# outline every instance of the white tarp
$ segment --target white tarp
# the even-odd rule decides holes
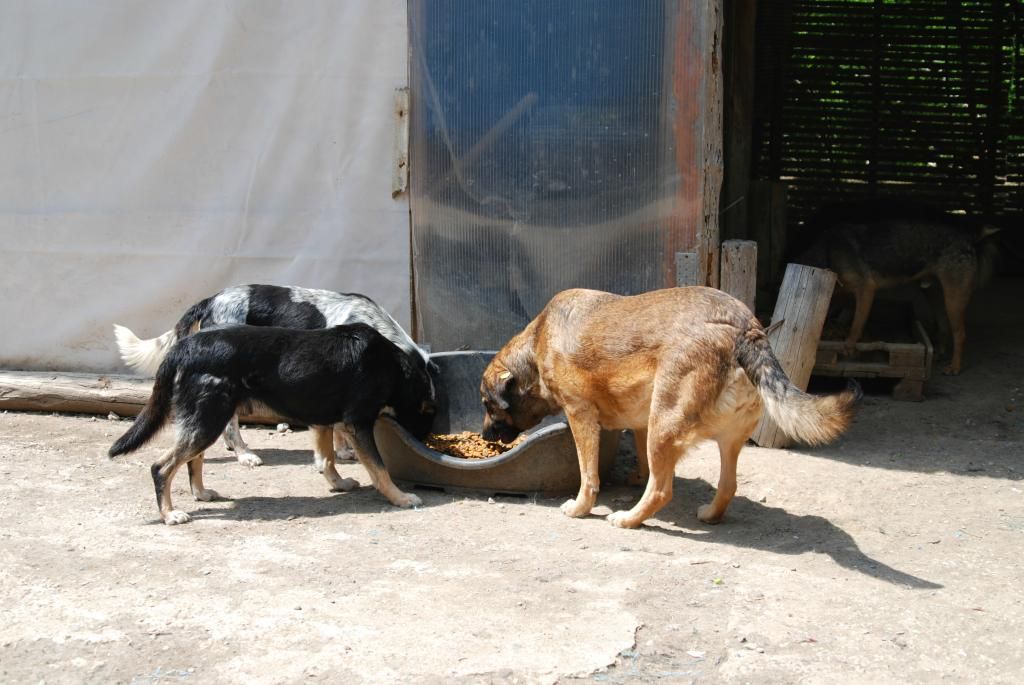
[[[120,322],[146,338],[167,331],[188,305],[228,285],[253,282],[291,284],[365,293],[386,307],[404,326],[409,322],[408,200],[391,198],[394,90],[407,82],[406,4],[397,0],[317,0],[265,2],[222,0],[91,0],[87,2],[12,0],[0,4],[0,369],[120,370],[110,326]]]

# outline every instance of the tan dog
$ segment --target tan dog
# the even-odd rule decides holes
[[[628,297],[593,290],[571,289],[555,295],[542,312],[496,354],[482,376],[481,393],[485,408],[484,437],[508,442],[546,416],[564,411],[576,442],[581,472],[579,496],[562,504],[562,512],[575,518],[590,513],[599,490],[598,461],[600,429],[633,429],[636,438],[639,475],[650,469],[645,492],[634,508],[609,515],[612,525],[635,528],[671,501],[675,463],[698,441],[710,438],[718,442],[721,459],[720,479],[714,502],[699,508],[698,517],[709,524],[721,520],[736,490],[736,463],[740,449],[756,427],[764,409],[786,434],[804,443],[819,444],[833,440],[848,427],[861,393],[856,385],[838,396],[812,397],[792,385],[769,346],[763,327],[745,305],[721,291],[703,287],[664,289]]]

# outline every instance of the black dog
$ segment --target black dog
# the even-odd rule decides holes
[[[158,367],[152,395],[132,426],[108,451],[111,457],[136,450],[150,440],[167,421],[173,409],[177,431],[176,443],[151,468],[161,517],[167,525],[189,522],[189,515],[171,506],[170,484],[180,465],[188,463],[191,491],[198,501],[217,499],[217,493],[204,488],[202,477],[203,453],[219,436],[242,402],[258,401],[282,415],[309,425],[325,448],[326,464],[323,472],[333,490],[348,491],[359,484],[352,479],[342,479],[334,468],[333,429],[339,429],[349,440],[376,488],[395,506],[406,507],[419,505],[420,499],[395,487],[377,450],[372,426],[382,411],[390,411],[411,434],[422,439],[430,430],[435,410],[430,397],[431,379],[423,366],[367,324],[353,324],[313,331],[244,326],[201,331],[178,342]]]
[[[345,324],[363,323],[371,326],[397,345],[411,357],[429,366],[429,357],[385,310],[368,297],[354,293],[343,293],[290,286],[255,284],[229,287],[192,305],[181,317],[174,328],[155,338],[140,340],[130,329],[114,324],[115,335],[122,358],[132,368],[150,375],[154,374],[174,343],[199,330],[219,326],[237,325],[272,326],[295,329],[320,329]],[[230,422],[224,434],[224,441],[241,464],[252,467],[261,465],[262,461],[243,441],[237,415]],[[326,451],[332,444],[322,442],[318,440],[314,445],[314,460],[317,470],[323,472]],[[336,447],[344,449],[342,436],[336,435]]]

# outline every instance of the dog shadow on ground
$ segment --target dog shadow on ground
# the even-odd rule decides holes
[[[310,495],[254,496],[233,496],[226,486],[218,487],[214,480],[207,478],[207,485],[221,492],[221,498],[212,502],[210,506],[196,502],[196,509],[186,509],[194,519],[215,519],[245,521],[269,521],[370,513],[377,514],[390,509],[399,510],[371,485],[370,476],[363,470],[353,475],[360,485],[350,492],[330,492],[323,476],[314,470],[311,450],[258,450],[257,454],[263,459],[264,466],[292,465],[309,466],[307,476]],[[419,495],[425,501],[423,506],[430,506],[430,497],[412,487],[399,485],[403,491]],[[230,454],[226,457],[205,462],[224,463],[230,468],[233,458]],[[351,461],[342,461],[339,466],[358,464]],[[189,495],[179,495],[185,503]]]
[[[284,466],[308,467],[308,480],[310,496],[287,496],[273,497],[251,496],[232,496],[231,486],[220,484],[207,474],[206,485],[222,493],[222,497],[208,507],[197,502],[195,509],[186,508],[191,517],[198,520],[207,519],[268,521],[301,518],[314,518],[357,513],[377,513],[393,507],[371,484],[369,475],[362,469],[354,476],[360,486],[349,492],[328,492],[325,478],[314,470],[312,450],[306,449],[256,449],[256,454],[263,460],[263,466],[256,468],[254,474],[267,467]],[[233,452],[221,450],[214,456],[203,459],[207,465],[216,465],[228,468],[246,468],[238,466]],[[338,468],[359,464],[353,460],[337,460]],[[189,495],[178,495],[182,502],[188,501]],[[402,488],[408,492],[416,492],[409,488]]]
[[[276,521],[302,518],[306,519],[361,514],[378,514],[389,509],[398,510],[370,485],[368,477],[361,480],[358,488],[349,492],[327,493],[325,484],[316,483],[316,487],[322,487],[324,495],[271,497],[263,496],[251,496],[231,497],[229,493],[216,501],[187,511],[194,520],[212,519],[238,521]],[[317,473],[318,480],[324,480]]]
[[[654,516],[657,523],[644,525],[637,531],[643,534],[661,534],[715,544],[725,544],[779,554],[800,555],[809,552],[824,553],[840,566],[892,584],[918,589],[939,589],[943,586],[895,569],[865,554],[850,535],[824,517],[812,515],[798,515],[738,495],[733,499],[722,523],[718,525],[703,524],[696,517],[697,507],[714,499],[714,488],[703,479],[685,479],[676,477],[674,483],[674,496],[672,501]],[[628,506],[617,502],[614,509]],[[634,490],[630,493],[639,498],[640,493]]]
[[[313,464],[313,454],[311,449],[296,450],[292,449],[269,449],[261,448],[253,451],[262,459],[264,465],[270,466],[287,465],[297,465],[301,466]],[[210,448],[204,459],[204,463],[217,465],[226,464],[233,464],[238,461],[233,452],[219,448]],[[338,464],[351,463],[346,461]],[[211,452],[215,452],[211,457]]]
[[[779,554],[799,555],[811,552],[826,554],[840,566],[889,583],[916,589],[939,589],[943,586],[895,569],[865,554],[850,535],[823,516],[799,515],[740,496],[735,497],[721,525],[706,525],[695,516],[696,507],[713,499],[715,489],[703,479],[677,478],[674,482],[674,499],[654,517],[653,524],[643,525],[637,535],[660,534],[715,544],[725,544]],[[368,476],[357,477],[361,485],[353,491],[342,493],[271,497],[257,496],[231,497],[229,493],[220,501],[190,511],[192,518],[246,521],[269,521],[378,513],[394,508],[370,483]],[[310,453],[304,450],[261,450],[260,455],[267,464],[311,464]],[[611,501],[607,498],[628,493],[635,500],[641,495],[641,489],[612,486],[600,496],[598,504],[618,509],[628,505]],[[447,494],[438,502],[437,492],[404,486],[403,490],[417,494],[424,499],[424,506],[442,506],[451,499]],[[536,504],[553,508],[552,516],[562,516],[557,510],[564,498],[531,499]],[[310,488],[326,488],[322,476],[310,470]],[[478,497],[486,499],[488,495],[482,492]],[[475,496],[463,492],[460,496]]]

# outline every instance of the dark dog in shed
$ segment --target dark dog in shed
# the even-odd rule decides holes
[[[847,353],[852,353],[863,332],[877,291],[915,281],[927,286],[933,282],[940,284],[953,342],[952,358],[942,373],[955,375],[961,372],[966,334],[965,326],[966,310],[973,291],[990,278],[996,253],[995,243],[988,238],[999,230],[964,217],[947,214],[929,207],[904,201],[881,200],[856,204],[838,204],[825,207],[809,220],[802,234],[806,238],[791,249],[791,261],[830,269],[836,272],[840,286],[854,295],[856,305],[853,321],[845,341]]]
[[[299,329],[320,329],[342,324],[363,323],[371,326],[396,345],[416,363],[431,365],[428,356],[384,309],[364,295],[288,286],[254,284],[229,287],[192,305],[183,315],[173,329],[155,338],[140,340],[130,329],[114,324],[115,336],[123,361],[138,371],[152,375],[175,342],[203,328],[232,325],[271,326]],[[243,442],[237,416],[232,417],[224,433],[224,441],[241,464],[252,467],[262,465],[262,460]],[[332,444],[317,438],[314,444],[314,460],[318,471],[323,471],[327,447],[344,449],[344,438],[339,433]]]
[[[391,413],[413,436],[424,438],[435,417],[429,375],[425,368],[367,324],[353,324],[312,331],[244,326],[199,331],[174,345],[158,368],[151,397],[130,428],[108,451],[111,457],[134,451],[148,442],[173,415],[177,432],[175,443],[151,468],[160,514],[167,525],[186,523],[191,517],[171,505],[170,485],[179,467],[187,463],[192,494],[200,502],[218,498],[217,493],[204,487],[202,472],[204,451],[214,443],[241,404],[256,400],[282,415],[310,425],[327,461],[323,473],[333,491],[348,491],[359,484],[352,479],[342,479],[335,469],[332,442],[334,428],[347,437],[376,488],[395,506],[408,507],[421,503],[417,496],[400,491],[392,482],[376,446],[372,428],[381,412]]]

